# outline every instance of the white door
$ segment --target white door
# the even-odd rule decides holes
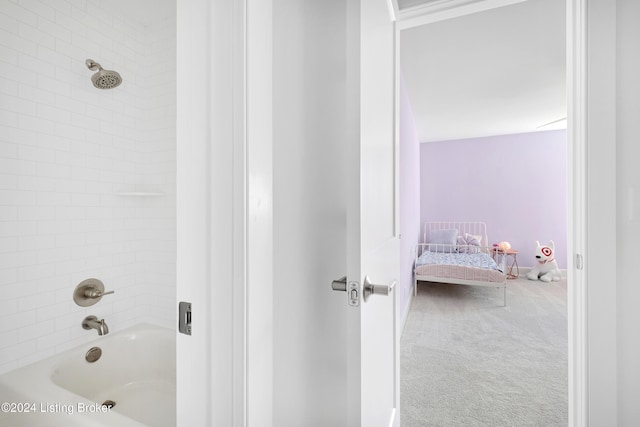
[[[394,81],[394,27],[386,0],[350,2],[348,14],[348,86],[350,91],[348,104],[350,152],[349,156],[347,220],[347,300],[354,305],[348,315],[348,426],[384,427],[399,426],[398,336],[396,317],[398,299],[394,288],[399,266],[398,240],[395,234],[396,208],[395,180]],[[369,277],[379,294],[368,295],[365,277]],[[350,288],[357,288],[359,292],[357,300]]]

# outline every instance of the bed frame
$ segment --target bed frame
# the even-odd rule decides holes
[[[481,270],[477,268],[469,268],[451,265],[440,265],[432,268],[432,272],[428,275],[418,273],[416,269],[417,263],[414,264],[414,295],[417,295],[417,287],[419,281],[493,287],[503,290],[504,307],[506,304],[506,285],[507,281],[505,257],[502,257],[501,273],[495,271]],[[430,235],[433,230],[455,229],[459,231],[458,235],[470,234],[482,236],[481,246],[468,246],[475,252],[480,251],[492,256],[493,246],[489,246],[485,223],[481,222],[427,222],[424,227],[423,242],[416,246],[415,255],[416,262],[423,252],[429,249],[433,252],[447,252],[454,250],[446,245],[439,245],[429,248]],[[468,254],[461,253],[456,255],[464,259]]]

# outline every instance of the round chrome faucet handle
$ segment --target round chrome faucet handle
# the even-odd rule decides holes
[[[94,305],[96,303],[105,295],[113,294],[115,291],[111,291],[105,292],[103,283],[97,279],[92,278],[81,281],[76,287],[73,294],[73,299],[76,304],[83,307]]]

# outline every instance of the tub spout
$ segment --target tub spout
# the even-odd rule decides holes
[[[82,325],[83,329],[88,330],[92,329],[96,329],[100,336],[108,334],[109,330],[107,325],[104,319],[99,319],[95,316],[88,316],[83,320]]]
[[[99,329],[99,335],[105,335],[109,333],[109,329],[104,319],[101,319],[100,323],[101,323],[101,332],[100,330]]]

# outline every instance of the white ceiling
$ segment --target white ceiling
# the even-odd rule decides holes
[[[524,2],[404,30],[401,34],[401,70],[414,115],[419,136],[422,142],[467,138],[555,129],[565,126],[564,122],[540,128],[544,124],[566,117],[565,70],[565,2],[558,0],[529,0]]]
[[[421,5],[434,1],[432,0],[397,0],[398,6],[400,9],[404,9],[419,5]]]

